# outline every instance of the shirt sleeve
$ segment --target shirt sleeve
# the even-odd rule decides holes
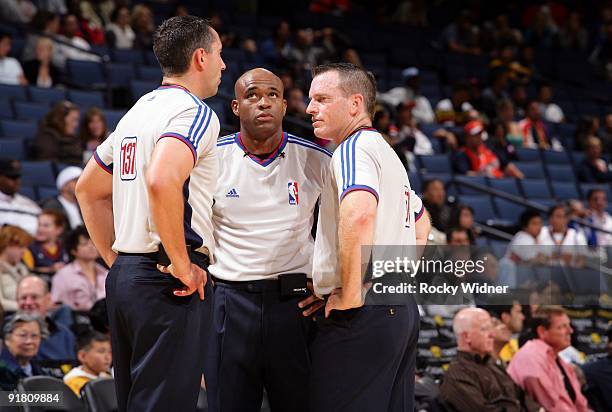
[[[380,165],[377,157],[374,148],[368,147],[357,136],[346,141],[338,148],[341,152],[334,162],[334,173],[340,202],[349,193],[353,191],[360,190],[367,191],[374,195],[378,201],[379,197],[380,175]]]
[[[113,174],[113,150],[114,132],[103,142],[98,146],[94,152],[93,157],[99,166],[106,171],[111,174]]]
[[[410,190],[409,194],[410,210],[414,212],[415,220],[416,223],[424,214],[425,208],[421,199],[413,190]]]
[[[186,144],[192,154],[194,163],[215,144],[219,133],[219,121],[217,115],[206,104],[202,103],[201,105],[193,106],[182,111],[171,120],[166,128],[159,137],[158,141],[163,138],[174,138],[179,140]]]

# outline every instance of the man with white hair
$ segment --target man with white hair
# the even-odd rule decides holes
[[[46,199],[43,203],[43,209],[54,209],[63,213],[66,217],[71,230],[83,224],[81,213],[76,197],[75,192],[76,183],[83,171],[80,167],[70,166],[62,170],[58,175],[56,181],[56,186],[59,193],[58,197]]]
[[[481,410],[528,411],[538,411],[542,408],[529,397],[524,395],[521,390],[512,380],[501,365],[495,363],[491,355],[493,348],[493,325],[490,314],[482,308],[465,308],[458,312],[453,321],[453,330],[457,338],[458,350],[456,359],[452,361],[441,385],[440,392],[442,399],[449,404],[456,410],[465,411]]]

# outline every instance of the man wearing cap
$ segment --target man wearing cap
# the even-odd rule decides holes
[[[59,193],[58,197],[46,199],[43,203],[43,209],[54,209],[59,211],[65,215],[71,229],[73,229],[83,224],[80,208],[76,199],[75,190],[76,183],[83,170],[79,167],[71,166],[62,170],[59,174],[56,180],[56,186]]]
[[[18,160],[6,159],[0,159],[0,226],[8,223],[20,227],[28,232],[33,236],[36,232],[38,224],[37,217],[41,210],[35,202],[18,193],[21,185],[21,164]]]
[[[413,102],[414,106],[412,110],[412,114],[415,120],[419,123],[434,123],[435,117],[431,104],[428,99],[420,93],[420,73],[418,68],[414,67],[410,67],[402,70],[402,77],[404,81],[404,86],[395,87],[385,93],[378,95],[379,100],[395,107],[402,103]]]

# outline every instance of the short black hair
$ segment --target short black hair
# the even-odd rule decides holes
[[[0,41],[6,38],[12,39],[12,37],[10,33],[2,31],[0,31]]]
[[[65,247],[70,256],[70,260],[74,259],[73,251],[77,249],[80,242],[80,238],[83,237],[90,240],[90,235],[85,227],[81,225],[77,227],[73,230],[68,233],[65,240]]]
[[[593,195],[599,192],[606,193],[602,188],[592,188],[594,189],[590,189],[587,194],[587,200],[590,201]]]
[[[350,63],[330,63],[317,66],[312,69],[312,77],[314,79],[318,75],[331,71],[339,72],[340,80],[340,86],[345,95],[358,94],[358,93],[363,95],[367,113],[369,114],[370,119],[373,119],[376,106],[376,91],[377,87],[375,77],[371,72],[367,71],[360,67]]]
[[[422,184],[421,193],[425,193],[428,189],[430,185],[436,182],[438,182],[442,184],[444,187],[444,182],[441,180],[436,178],[432,178],[427,180]]]
[[[456,233],[466,233],[469,239],[469,235],[468,230],[458,227],[454,226],[456,227],[452,227],[446,231],[446,238],[447,244],[451,242],[453,234]]]
[[[514,304],[495,304],[486,305],[480,306],[484,309],[488,311],[491,316],[497,319],[501,320],[503,313],[510,315]]]
[[[540,213],[537,210],[533,209],[527,209],[520,215],[519,222],[521,229],[526,228],[531,220],[536,217],[541,217]]]
[[[548,218],[550,218],[556,210],[561,209],[566,213],[566,216],[568,214],[568,210],[567,206],[563,203],[557,203],[549,208],[547,215]]]
[[[164,75],[180,75],[186,73],[189,68],[192,56],[196,49],[202,48],[208,53],[210,53],[214,38],[210,24],[208,20],[193,16],[184,16],[180,17],[173,17],[164,21],[157,29],[154,34],[153,41],[153,50]]]
[[[77,340],[77,351],[84,350],[89,350],[94,342],[110,342],[110,338],[109,336],[96,331],[91,331],[79,336]]]

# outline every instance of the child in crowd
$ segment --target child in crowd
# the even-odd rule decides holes
[[[65,217],[61,212],[50,209],[44,209],[38,217],[38,228],[35,236],[35,240],[24,255],[24,261],[29,268],[35,273],[52,276],[68,262],[68,255],[64,249],[61,239],[65,229]]]
[[[81,389],[89,382],[96,379],[111,378],[110,370],[112,359],[110,339],[109,336],[96,332],[92,332],[78,339],[77,346],[78,351],[77,355],[80,365],[74,368],[63,377],[64,383],[71,388],[76,395],[80,397]]]

